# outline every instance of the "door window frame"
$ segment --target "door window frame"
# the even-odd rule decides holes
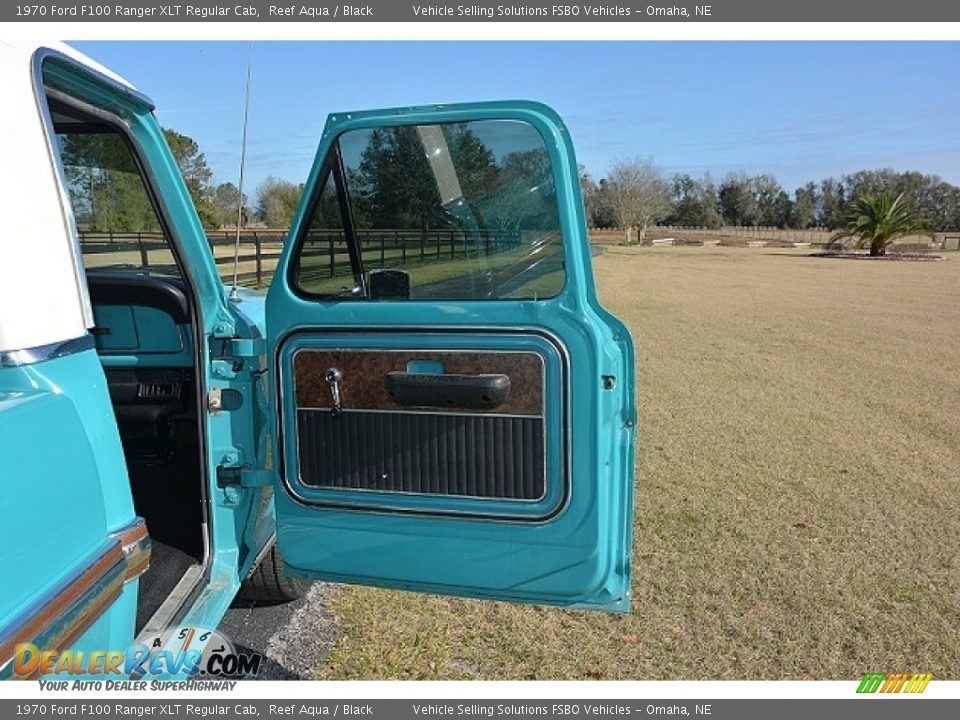
[[[95,326],[77,225],[49,104],[51,99],[74,111],[93,118],[116,133],[129,150],[168,244],[188,299],[193,345],[193,369],[196,380],[195,399],[198,421],[199,461],[199,478],[202,503],[201,522],[204,541],[198,575],[186,598],[181,599],[173,610],[175,614],[163,621],[172,622],[190,607],[209,579],[213,564],[214,513],[210,510],[212,503],[209,463],[209,445],[206,402],[207,390],[206,373],[203,365],[206,343],[199,292],[193,274],[187,271],[180,239],[154,175],[147,160],[148,155],[124,118],[112,110],[91,103],[45,82],[44,67],[46,62],[53,61],[69,68],[70,72],[85,76],[92,76],[107,86],[110,91],[129,95],[152,110],[154,104],[145,96],[55,50],[43,48],[34,53],[34,85],[37,103],[43,123],[50,160],[55,172],[64,215],[69,229],[72,251],[75,255],[78,286],[89,307],[88,330]],[[142,631],[144,637],[150,631],[155,614]],[[157,612],[167,609],[166,601]]]
[[[331,142],[317,174],[318,182],[313,183],[309,197],[293,221],[300,219],[290,252],[290,259],[284,279],[286,286],[295,297],[308,301],[370,301],[369,288],[363,265],[362,253],[351,205],[340,141],[346,133],[366,129],[380,129],[380,126],[360,126],[346,128],[337,133]],[[330,293],[315,293],[303,288],[299,281],[302,251],[310,233],[310,223],[331,172],[333,173],[343,229],[350,258],[355,288],[361,288],[356,294]],[[398,302],[407,303],[466,302],[544,302],[557,299],[568,293],[570,277],[567,268],[569,246],[573,239],[572,235],[564,230],[563,213],[558,196],[555,208],[557,231],[560,236],[563,278],[562,284],[555,294],[542,298],[481,297],[435,298],[408,298]],[[559,188],[558,163],[563,160],[555,156],[554,149],[538,124],[527,117],[485,116],[466,121],[454,120],[436,121],[428,124],[442,125],[464,122],[490,122],[503,121],[524,123],[534,130],[540,138],[550,164],[550,175],[555,188]],[[419,119],[398,117],[394,123],[385,127],[407,127],[427,124]]]
[[[354,285],[353,292],[348,295],[341,293],[315,293],[303,288],[299,281],[302,258],[302,252],[311,231],[309,224],[303,224],[294,243],[292,261],[289,265],[286,280],[287,284],[298,297],[309,300],[368,299],[368,289],[363,267],[362,250],[358,242],[349,193],[347,189],[341,149],[338,136],[332,146],[332,152],[325,158],[319,174],[320,181],[316,184],[310,196],[305,212],[308,219],[312,219],[329,180],[333,178],[340,218],[349,257]]]

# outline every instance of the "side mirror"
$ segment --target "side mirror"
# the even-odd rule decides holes
[[[385,299],[394,300],[410,300],[411,292],[410,277],[407,271],[395,269],[380,269],[369,272],[369,296],[371,300]]]

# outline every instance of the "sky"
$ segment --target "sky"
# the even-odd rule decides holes
[[[543,42],[287,42],[259,41],[252,44],[253,67],[245,187],[248,197],[267,175],[299,183],[306,178],[327,113],[440,102],[515,99],[535,99],[556,108],[570,128],[578,159],[597,180],[618,160],[634,157],[651,158],[668,173],[710,174],[718,182],[731,171],[772,174],[790,192],[806,182],[863,169],[918,170],[960,185],[960,42],[697,42],[693,41]],[[69,43],[125,77],[156,102],[159,122],[197,140],[218,182],[238,181],[247,59],[251,46],[248,42],[72,42]]]

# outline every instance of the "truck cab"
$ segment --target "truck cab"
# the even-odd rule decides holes
[[[224,286],[213,249],[148,98],[124,80],[66,45],[2,44],[0,50],[4,159],[0,191],[8,204],[7,236],[0,248],[0,509],[0,677],[37,677],[14,663],[19,648],[62,651],[122,650],[182,627],[215,629],[244,582],[259,583],[281,600],[296,596],[298,581],[325,580],[473,597],[621,612],[629,611],[633,452],[635,429],[632,344],[628,330],[596,300],[575,155],[567,129],[552,109],[524,100],[335,113],[327,121],[298,211],[283,243],[267,292]]]

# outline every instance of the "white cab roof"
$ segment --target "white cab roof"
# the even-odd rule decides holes
[[[36,58],[49,51],[66,56],[121,85],[133,89],[129,82],[63,43],[13,43],[0,40],[0,154],[4,166],[0,176],[0,196],[3,207],[3,230],[0,234],[0,353],[35,348],[80,337],[92,323],[80,261],[74,254],[73,218],[64,189],[60,187],[44,121],[45,104],[35,89]]]

